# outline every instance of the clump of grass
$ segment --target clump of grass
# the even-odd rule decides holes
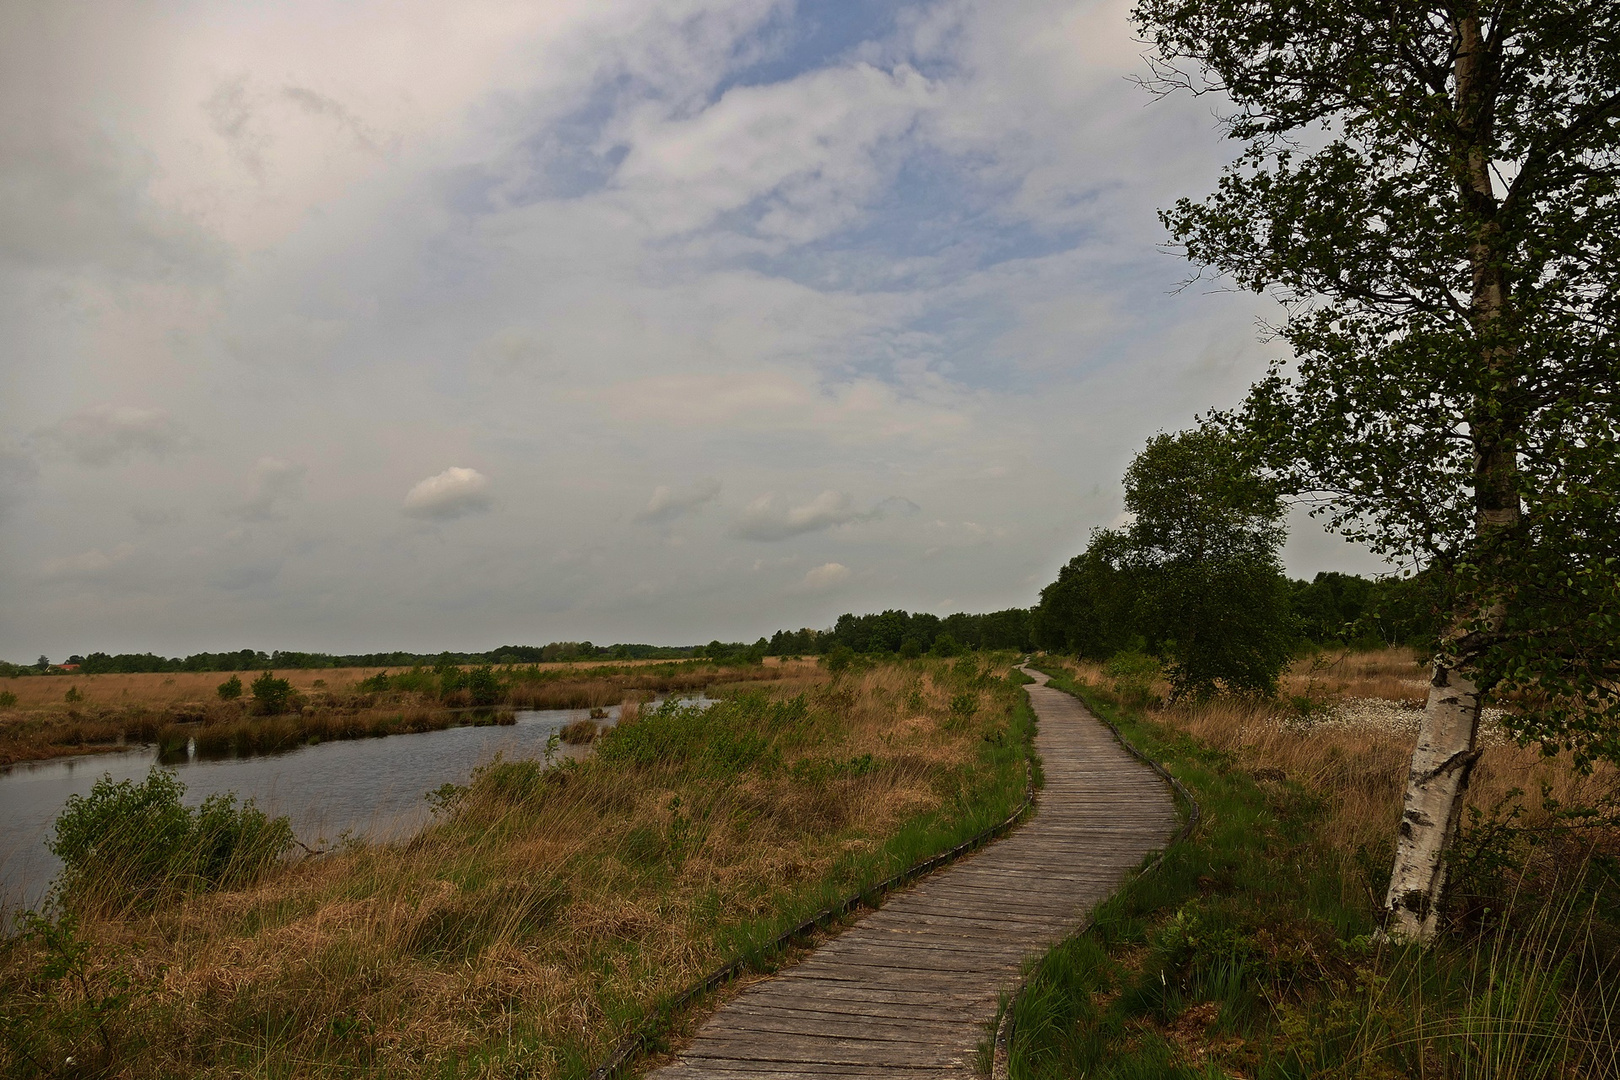
[[[0,1015],[28,1018],[11,1044],[0,1041],[0,1074],[42,1075],[12,1047],[29,1045],[40,1062],[100,1053],[95,1029],[53,1021],[88,996],[117,993],[118,1019],[106,1029],[121,1076],[263,1074],[301,1077],[369,1072],[416,1076],[581,1076],[650,1011],[732,956],[760,957],[765,944],[809,915],[1003,819],[1022,798],[1028,713],[1016,684],[977,664],[969,674],[926,660],[793,685],[793,693],[742,692],[701,711],[680,701],[634,710],[600,738],[598,754],[581,761],[503,760],[486,765],[463,787],[436,793],[434,822],[405,844],[351,845],[320,858],[278,865],[256,883],[114,915],[101,908],[80,912],[84,987],[43,978],[50,950],[38,940],[17,940],[0,969]],[[952,721],[951,700],[970,691],[977,701],[970,720]]]
[[[586,745],[595,741],[598,735],[598,726],[594,719],[585,718],[571,722],[560,729],[559,736],[562,742],[572,745]]]

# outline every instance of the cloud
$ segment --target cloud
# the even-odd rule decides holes
[[[920,512],[920,507],[910,500],[899,496],[889,496],[879,501],[865,517],[875,520],[890,516],[907,516]]]
[[[822,620],[841,593],[881,607],[987,610],[1025,604],[1120,506],[1119,476],[1144,437],[1236,400],[1277,349],[1249,346],[1260,300],[1174,288],[1187,264],[1161,252],[1156,208],[1209,190],[1231,150],[1200,101],[1153,101],[1125,78],[1141,65],[1123,0],[960,3],[810,5],[786,0],[467,0],[453,9],[424,0],[317,5],[210,5],[208,18],[178,18],[152,5],[113,0],[98,5],[0,4],[0,513],[0,657],[79,649],[87,634],[120,651],[195,652],[251,632],[263,643],[334,650],[462,648],[508,640],[733,641]],[[475,463],[484,477],[425,477],[446,458]],[[1293,573],[1350,566],[1302,553]],[[852,576],[806,569],[846,557]]]
[[[793,507],[778,507],[774,493],[768,493],[751,502],[730,528],[730,535],[737,538],[765,542],[779,541],[798,535],[856,522],[879,520],[890,515],[914,513],[920,508],[908,499],[896,496],[887,497],[865,512],[855,509],[853,498],[848,493],[826,490],[804,505]]]
[[[40,576],[48,580],[74,580],[100,577],[128,558],[133,552],[133,546],[123,542],[107,553],[98,548],[78,554],[47,559],[40,567]]]
[[[852,497],[848,493],[826,490],[806,504],[795,507],[778,507],[774,493],[768,493],[751,502],[731,527],[730,534],[738,538],[766,542],[783,540],[798,535],[852,522],[862,515],[854,509]]]
[[[183,429],[163,410],[104,404],[83,410],[35,432],[35,439],[78,464],[90,467],[103,467],[127,460],[140,453],[160,456],[181,448],[185,440]]]
[[[665,485],[658,486],[644,509],[635,516],[634,520],[644,523],[659,523],[671,521],[686,514],[691,513],[717,498],[721,490],[720,482],[712,478],[701,478],[685,489],[678,489]]]
[[[755,233],[764,238],[804,243],[858,218],[874,191],[892,172],[885,146],[905,134],[938,96],[935,87],[914,69],[903,65],[891,72],[858,63],[810,72],[778,84],[734,86],[712,105],[687,119],[632,122],[627,133],[632,148],[618,172],[617,182],[647,217],[672,233],[701,228],[723,213],[748,209]]]
[[[37,477],[38,468],[34,461],[22,452],[0,446],[0,524],[8,519],[17,505],[21,503]]]
[[[231,515],[249,521],[273,520],[281,515],[283,504],[299,497],[307,466],[267,456],[257,462],[254,469],[256,491],[253,496],[230,511]]]
[[[485,476],[472,468],[452,467],[441,473],[420,481],[406,495],[401,511],[408,516],[430,520],[449,520],[489,510],[493,504],[489,492],[490,480]]]
[[[853,573],[843,564],[830,562],[808,570],[794,591],[805,592],[825,592],[849,580]]]

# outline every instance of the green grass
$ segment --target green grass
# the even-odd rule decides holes
[[[1314,1077],[1559,1077],[1620,1075],[1608,957],[1592,908],[1578,889],[1528,902],[1491,930],[1426,951],[1378,945],[1375,905],[1346,887],[1341,859],[1315,835],[1325,813],[1324,795],[1291,783],[1257,782],[1239,762],[1120,706],[1110,693],[1074,682],[1063,669],[1052,666],[1053,686],[1074,693],[1185,784],[1203,808],[1203,823],[1156,866],[1099,907],[1089,929],[1055,947],[1035,965],[1015,1006],[1009,1070],[1014,1078],[1178,1078],[1239,1076],[1255,1080]]]

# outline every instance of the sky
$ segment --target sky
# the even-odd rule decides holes
[[[1029,605],[1094,529],[1120,522],[1122,471],[1147,438],[1234,403],[1284,346],[1259,332],[1272,302],[1202,280],[1167,245],[1156,209],[1209,192],[1236,146],[1219,138],[1210,98],[1154,98],[1131,80],[1147,71],[1124,3],[723,0],[425,0],[156,4],[0,6],[0,658],[106,651],[486,649],[505,643],[748,640],[782,627],[827,626],[844,610],[978,611]],[[1378,570],[1380,563],[1299,516],[1284,556],[1290,573]]]

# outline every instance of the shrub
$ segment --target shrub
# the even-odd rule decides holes
[[[16,706],[18,700],[16,694],[10,691],[0,691],[0,708],[8,709]]]
[[[293,691],[291,684],[287,679],[276,679],[271,671],[265,671],[250,684],[251,691],[256,711],[264,715],[277,715],[288,711]]]
[[[185,786],[171,773],[154,769],[142,784],[102,777],[88,795],[70,797],[46,846],[64,863],[62,885],[70,892],[91,888],[145,900],[165,892],[243,884],[253,879],[294,844],[287,817],[270,818],[250,800],[239,805],[234,794],[212,794],[196,809],[182,805]]]
[[[363,693],[380,693],[385,692],[391,688],[391,681],[386,671],[381,671],[376,674],[360,681],[356,685],[356,689]]]
[[[830,649],[823,660],[828,671],[836,674],[845,670],[851,665],[855,656],[854,652],[850,647],[840,644]]]
[[[66,692],[63,699],[69,704],[75,704],[83,701],[83,693],[75,686],[71,686]]]
[[[243,693],[243,685],[239,676],[233,674],[229,679],[219,684],[216,688],[216,693],[221,700],[228,701],[239,699]]]
[[[500,699],[503,688],[492,667],[488,664],[475,668],[466,674],[466,684],[471,700],[471,704],[476,707],[489,707],[495,705]]]

